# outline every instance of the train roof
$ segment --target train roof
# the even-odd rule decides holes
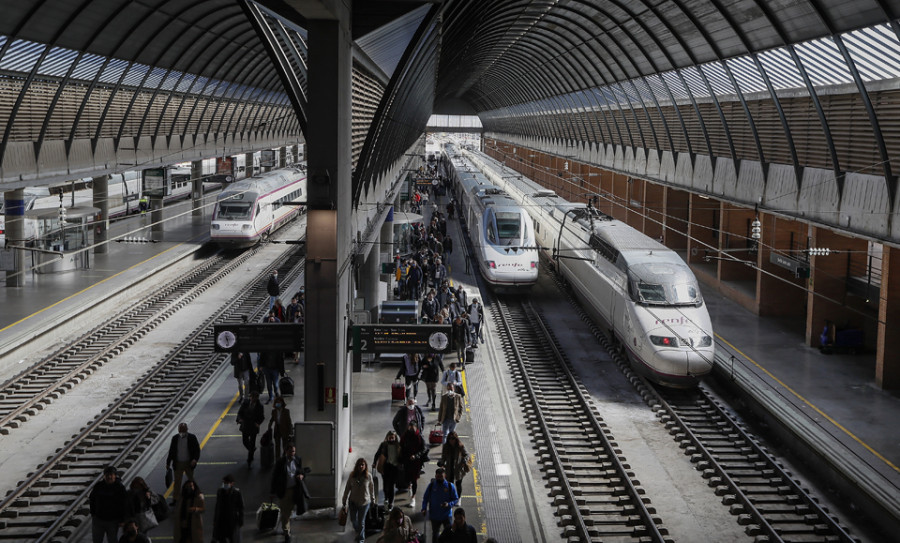
[[[236,193],[246,193],[265,194],[296,181],[304,179],[306,176],[305,172],[295,168],[288,168],[262,173],[254,176],[234,183],[230,185],[220,193],[217,200],[221,200],[232,196]]]

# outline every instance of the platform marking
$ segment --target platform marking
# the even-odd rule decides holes
[[[209,431],[200,443],[201,450],[203,449],[218,427],[228,414],[234,405],[238,397],[238,393],[236,392],[222,413],[215,422],[214,422]],[[164,498],[167,499],[172,495],[174,484],[165,491]],[[237,464],[237,462],[220,462],[218,463],[208,463],[211,464],[226,464],[230,465]]]
[[[192,242],[208,234],[202,234],[192,239],[169,248],[143,261],[137,263],[128,268],[102,280],[71,295],[36,312],[8,325],[4,328],[0,328],[0,333],[27,320],[38,315],[43,312],[52,308],[118,276],[157,257],[161,256],[167,252],[180,246],[186,243]]]
[[[895,471],[900,472],[899,468],[881,454],[820,409],[779,379],[774,375],[746,354],[723,338],[719,334],[715,334],[717,338],[730,347],[763,372],[808,406],[867,450]]]
[[[477,457],[474,453],[470,453],[472,456],[472,466],[471,471],[475,497],[479,514],[481,521],[480,529],[478,533],[483,534],[487,534],[487,522],[482,508],[483,502],[483,494],[476,466]],[[463,389],[465,393],[464,402],[464,411],[469,414],[469,418],[471,421],[471,413],[468,401],[468,392],[466,372],[462,370],[461,375]]]

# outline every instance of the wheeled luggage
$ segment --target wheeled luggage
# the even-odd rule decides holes
[[[274,530],[278,524],[280,514],[280,510],[278,505],[274,503],[262,503],[257,511],[257,525],[259,532],[263,533]]]
[[[405,401],[406,397],[406,387],[404,383],[400,381],[396,381],[392,383],[391,391],[392,395],[392,401]]]
[[[475,359],[475,351],[473,348],[469,347],[465,349],[465,363],[467,364],[474,363]]]
[[[265,389],[264,378],[261,371],[260,372],[252,371],[252,369],[249,373],[249,388],[251,393],[255,392],[256,393],[261,394],[264,389]]]
[[[280,378],[279,385],[279,389],[282,396],[294,396],[294,382],[292,378],[288,376],[285,376]]]
[[[274,465],[275,457],[275,448],[271,428],[265,432],[260,440],[260,463],[263,468],[268,468]]]
[[[434,428],[430,431],[428,439],[430,444],[442,444],[444,441],[444,434],[442,428],[440,424],[435,424]]]
[[[373,477],[374,487],[375,503],[371,504],[367,512],[365,523],[365,534],[367,537],[371,535],[382,531],[385,520],[385,510],[378,504],[379,488],[379,481],[377,477]]]

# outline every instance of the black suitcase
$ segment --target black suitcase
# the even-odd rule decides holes
[[[274,503],[263,503],[257,511],[257,525],[259,532],[263,533],[271,531],[275,529],[278,523],[279,515],[280,511],[278,505]]]
[[[366,515],[365,526],[365,533],[366,537],[382,531],[384,526],[385,518],[385,510],[378,504],[379,488],[379,481],[377,477],[372,479],[374,479],[375,503],[370,505]]]
[[[251,393],[255,392],[256,393],[261,394],[265,388],[264,382],[264,378],[261,371],[259,372],[251,371],[249,375],[250,375],[249,384],[249,388]]]
[[[466,348],[465,353],[465,363],[467,364],[474,363],[475,359],[475,352],[473,348]]]
[[[288,376],[283,376],[279,381],[279,389],[282,396],[293,396],[295,387],[294,386],[294,382],[292,378]]]

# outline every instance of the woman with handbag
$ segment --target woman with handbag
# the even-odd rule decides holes
[[[408,426],[406,431],[401,439],[401,462],[403,466],[403,470],[407,480],[411,485],[409,508],[415,508],[415,498],[417,491],[417,481],[419,477],[422,466],[428,459],[428,451],[423,438],[420,433],[420,430],[415,422],[409,422]]]
[[[400,479],[402,466],[400,451],[400,439],[398,435],[395,431],[391,430],[386,435],[384,440],[380,445],[375,455],[373,463],[378,473],[382,475],[383,488],[385,499],[385,510],[390,511],[392,507],[395,495],[395,488]]]
[[[139,534],[145,534],[150,530],[158,526],[158,521],[151,507],[151,499],[152,493],[148,485],[142,477],[135,477],[130,484],[127,494],[126,513],[126,518],[135,521]]]
[[[349,500],[349,516],[359,543],[365,543],[365,521],[369,507],[374,505],[376,499],[373,480],[368,468],[367,461],[363,458],[359,458],[347,481],[342,500],[342,508],[346,510]]]
[[[446,436],[446,440],[442,448],[441,458],[439,463],[445,470],[447,480],[454,482],[459,496],[462,492],[461,487],[463,477],[470,471],[472,466],[471,457],[462,443],[457,433],[453,431]]]

